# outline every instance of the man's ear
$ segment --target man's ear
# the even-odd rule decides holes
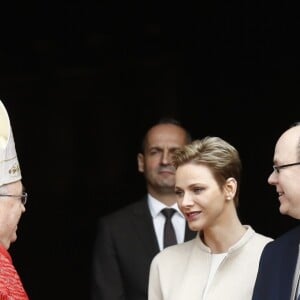
[[[138,169],[139,172],[144,173],[144,155],[142,153],[138,153],[137,157]]]

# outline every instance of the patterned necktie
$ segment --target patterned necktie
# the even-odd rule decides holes
[[[172,245],[177,244],[177,241],[174,228],[172,223],[171,220],[172,217],[176,210],[172,208],[166,208],[161,211],[165,217],[166,218],[164,228],[164,233],[163,237],[164,247],[165,248]]]

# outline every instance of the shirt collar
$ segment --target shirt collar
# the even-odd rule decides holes
[[[147,199],[151,215],[152,215],[152,218],[154,218],[158,216],[161,212],[162,209],[167,207],[167,206],[163,204],[163,203],[156,199],[152,196],[149,193]],[[178,212],[180,216],[184,218],[183,214],[181,212],[178,207],[177,203],[176,203],[169,208],[173,208]]]

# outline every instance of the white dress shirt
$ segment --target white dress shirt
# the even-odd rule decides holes
[[[298,257],[296,266],[295,271],[293,283],[291,295],[291,300],[298,299],[298,298],[300,294],[300,260],[300,244],[299,246],[298,253]]]
[[[154,227],[157,239],[159,245],[159,249],[162,250],[163,248],[163,233],[165,221],[165,217],[161,212],[162,209],[167,207],[166,205],[154,198],[150,195],[148,193],[148,199],[147,199],[150,212],[152,216]],[[176,203],[172,206],[168,208],[174,208],[176,211],[173,216],[171,220],[174,228],[178,244],[184,242],[185,230],[186,223],[185,219],[183,215],[180,211]]]

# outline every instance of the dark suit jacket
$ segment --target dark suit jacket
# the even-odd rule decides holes
[[[148,280],[150,264],[154,256],[159,252],[159,248],[150,212],[148,206],[146,198],[134,203],[120,210],[102,218],[99,221],[94,250],[94,257],[92,266],[93,270],[91,295],[93,300],[147,300]],[[186,226],[185,240],[190,240],[197,234],[189,230],[188,226]]]
[[[291,295],[294,274],[297,261],[300,237],[300,226],[298,226],[266,245],[261,255],[258,273],[254,289],[252,300],[289,300]]]

